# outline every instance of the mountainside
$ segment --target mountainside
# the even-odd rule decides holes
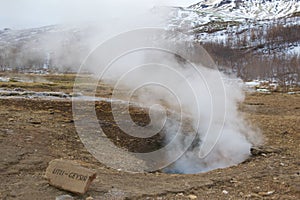
[[[178,31],[194,36],[196,41],[203,43],[213,43],[223,44],[235,49],[242,49],[247,50],[252,49],[269,54],[280,53],[295,54],[299,55],[300,41],[299,31],[300,21],[300,0],[238,0],[203,0],[198,3],[187,8],[176,8],[173,13],[169,28]]]
[[[87,51],[86,43],[80,40],[88,36],[87,27],[82,27],[58,25],[53,25],[44,27],[21,30],[12,30],[8,29],[0,31],[0,70],[14,69],[23,70],[25,69],[30,72],[34,69],[43,69],[48,70],[49,66],[55,70],[62,69],[63,71],[71,68],[75,69],[79,66],[83,56],[82,52]]]
[[[240,26],[248,26],[246,27],[260,26],[264,24],[268,24],[280,21],[286,25],[300,25],[300,0],[203,0],[187,8],[175,8],[170,25],[171,28],[174,28],[187,31],[188,33],[201,32],[205,32],[212,33],[229,27]]]
[[[203,45],[213,58],[218,65],[220,69],[230,73],[235,73],[245,80],[261,79],[268,80],[284,85],[300,85],[300,1],[298,0],[203,0],[187,8],[174,8],[169,28],[170,30],[179,31],[194,37],[195,42]]]
[[[201,14],[205,14],[212,17],[211,20],[216,19],[231,19],[240,20],[249,19],[262,20],[278,18],[289,16],[292,16],[294,13],[299,12],[300,6],[300,0],[203,0],[198,3],[189,7],[188,9],[197,10]]]
[[[185,8],[181,7],[173,8],[170,17],[168,29],[171,31],[178,31],[187,35],[196,43],[202,44],[211,55],[222,70],[224,70],[235,73],[240,77],[246,80],[259,78],[268,79],[278,79],[279,75],[285,77],[281,82],[285,83],[287,79],[293,79],[293,82],[299,83],[300,61],[300,0],[202,0],[198,3]],[[11,30],[7,29],[0,32],[0,69],[5,70],[9,68],[51,68],[62,69],[77,68],[88,52],[87,39],[92,32],[92,24],[85,26],[76,26],[72,27],[60,25],[23,30]]]

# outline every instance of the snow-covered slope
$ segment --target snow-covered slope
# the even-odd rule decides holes
[[[86,37],[89,32],[85,29],[88,27],[82,27],[59,25],[53,25],[37,28],[18,30],[12,30],[8,29],[0,31],[0,70],[11,69],[25,69],[28,71],[33,71],[29,68],[35,68],[35,72],[41,69],[48,69],[49,65],[59,68],[74,66],[78,66],[83,56],[82,52],[86,52],[86,42],[82,42],[82,39]]]
[[[252,48],[263,43],[268,43],[264,37],[267,35],[269,30],[279,24],[285,27],[292,26],[300,26],[300,0],[201,0],[200,2],[187,8],[175,8],[169,27],[172,30],[177,30],[195,36],[196,41],[209,42],[225,43],[229,36],[233,38],[231,40],[233,45],[239,43],[242,37],[246,44],[243,48],[247,47]],[[291,52],[300,45],[300,41],[293,41],[284,51]],[[260,32],[262,37],[251,40],[252,32]],[[281,41],[281,44],[276,44],[271,46],[281,46],[286,41]],[[265,51],[269,51],[269,49],[265,49]],[[280,47],[279,51],[283,50]],[[239,36],[239,41],[237,36]]]
[[[300,0],[201,0],[200,2],[188,8],[192,10],[196,10],[199,14],[203,14],[208,15],[213,18],[230,19],[240,20],[241,19],[249,19],[262,20],[279,18],[293,15],[296,12],[300,11]]]
[[[287,18],[295,16],[299,16],[300,10],[300,0],[201,0],[200,2],[191,6],[187,8],[179,8],[175,9],[175,17],[172,21],[174,26],[178,26],[188,29],[192,27],[197,27],[202,25],[206,25],[210,23],[225,22],[237,24],[248,22],[259,21],[274,20],[282,18]]]
[[[300,26],[300,0],[199,0],[199,3],[190,6],[186,8],[178,7],[173,9],[169,25],[169,30],[178,30],[189,35],[187,38],[193,38],[197,41],[202,42],[213,42],[228,45],[228,38],[230,38],[230,45],[234,48],[239,48],[245,51],[255,49],[256,52],[270,55],[275,53],[300,54],[299,50],[300,46],[300,39],[294,36],[292,41],[280,38],[282,35],[276,36],[274,41],[267,39],[269,29],[278,25],[286,27]],[[74,65],[74,63],[68,60],[71,49],[77,59],[84,52],[88,52],[88,48],[86,44],[90,34],[94,32],[92,23],[81,26],[66,26],[60,25],[23,30],[0,30],[0,66],[15,65],[13,66],[27,65],[32,62],[32,57],[42,63],[50,57],[55,64],[58,65]],[[24,57],[31,57],[24,63]],[[57,58],[57,62],[54,62],[52,58]]]
[[[280,80],[284,84],[286,79],[293,77],[300,77],[299,71],[300,55],[300,0],[199,0],[198,3],[186,8],[180,7],[174,8],[169,27],[170,30],[182,32],[194,38],[195,41],[202,44],[214,58],[221,69],[230,73],[234,72],[245,80],[253,78],[258,79],[262,77]]]
[[[73,36],[80,33],[80,29],[79,29],[75,27],[66,26],[52,25],[53,26],[48,26],[37,28],[28,29],[20,30],[9,30],[11,29],[4,30],[0,30],[0,47],[4,47],[7,46],[11,47],[16,45],[20,46],[25,43],[31,42],[36,43],[41,43],[43,39],[47,36],[52,36],[52,37],[64,35],[66,36],[69,35],[73,35]],[[65,37],[63,38],[67,38],[69,37]]]

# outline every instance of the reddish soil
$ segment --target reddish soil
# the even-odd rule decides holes
[[[274,94],[254,94],[248,94],[245,101],[241,106],[241,110],[252,124],[262,130],[265,141],[263,149],[244,163],[229,168],[215,170],[207,173],[192,175],[153,173],[127,173],[108,168],[96,160],[85,148],[76,132],[72,115],[72,104],[69,100],[59,101],[54,101],[34,99],[0,99],[0,151],[1,155],[0,164],[1,179],[0,184],[0,199],[51,199],[64,194],[70,194],[76,199],[85,199],[90,196],[96,199],[232,199],[300,199],[300,99],[300,95]],[[57,189],[49,185],[44,177],[44,174],[49,162],[56,158],[63,158],[73,160],[78,160],[89,163],[89,167],[97,170],[98,176],[92,185],[87,194],[80,196]],[[113,140],[116,144],[132,150],[148,150],[144,148],[147,144],[150,149],[159,146],[159,138],[153,138],[147,141],[141,140],[129,141],[112,123],[107,128],[108,137]],[[100,101],[97,105],[102,120],[111,121],[109,104]],[[130,112],[134,118],[141,123],[147,123],[148,117],[146,113],[138,109],[134,109]]]

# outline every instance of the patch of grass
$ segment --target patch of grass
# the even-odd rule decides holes
[[[59,92],[72,93],[73,91],[75,80],[77,76],[76,74],[49,75],[45,75],[11,74],[0,74],[0,76],[11,77],[17,77],[15,80],[7,82],[0,82],[0,88],[4,88],[12,90],[16,88],[20,88],[26,90],[38,92],[46,92],[44,91],[53,92]],[[91,76],[87,75],[83,75],[77,78],[80,83],[80,90],[83,90],[86,95],[93,95],[94,91],[93,90],[95,87],[91,81]],[[103,96],[97,94],[105,94],[104,96],[108,96],[111,95],[111,90],[110,86],[102,83],[98,83],[97,88],[96,94],[99,96]],[[24,82],[18,81],[18,79],[23,80],[30,80],[30,82]]]

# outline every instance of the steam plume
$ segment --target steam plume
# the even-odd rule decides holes
[[[174,53],[154,50],[137,51],[122,57],[114,62],[100,79],[114,86],[117,84],[129,91],[134,91],[136,101],[146,106],[158,105],[181,114],[186,121],[180,128],[177,118],[171,116],[164,125],[163,129],[166,134],[166,143],[175,142],[175,148],[166,149],[164,157],[167,161],[174,154],[180,154],[179,159],[163,170],[167,172],[190,173],[197,173],[238,164],[246,159],[250,154],[250,147],[260,141],[255,132],[245,121],[238,110],[238,104],[245,98],[240,84],[210,66],[214,64],[204,50],[194,45],[177,45],[177,40],[185,40],[185,44],[193,44],[192,40],[179,34],[171,39],[175,45],[170,48],[170,42],[165,44],[164,40],[170,41],[170,36],[161,35],[160,39],[155,41],[160,43],[160,47],[169,49]],[[41,47],[46,53],[53,52],[53,61],[59,65],[79,66],[91,50],[97,48],[111,38],[117,38],[118,34],[135,29],[147,27],[157,27],[166,28],[169,9],[154,9],[158,6],[162,6],[156,1],[140,1],[136,0],[126,1],[119,1],[115,0],[111,3],[100,1],[87,8],[75,6],[77,1],[70,1],[71,8],[78,7],[78,15],[63,16],[61,21],[70,23],[76,27],[81,26],[85,30],[73,41],[80,41],[68,49],[69,53],[60,44],[69,39],[69,35],[52,34],[46,33],[42,38]],[[107,62],[115,58],[114,51],[131,45],[140,38],[130,37],[125,40],[108,45],[100,52],[108,57],[95,56],[83,66],[99,77],[99,72],[103,72]],[[88,23],[84,20],[80,20],[79,26],[72,18],[78,19],[89,12],[94,13],[93,22]],[[155,115],[154,124],[162,124],[158,121],[166,118]],[[176,138],[177,133],[186,136]],[[186,55],[182,59],[178,59],[182,54]],[[146,83],[160,83],[156,84],[144,85]],[[163,5],[170,5],[167,1]],[[139,86],[145,86],[138,90]],[[87,4],[92,3],[87,0]],[[58,56],[62,54],[66,56]]]

